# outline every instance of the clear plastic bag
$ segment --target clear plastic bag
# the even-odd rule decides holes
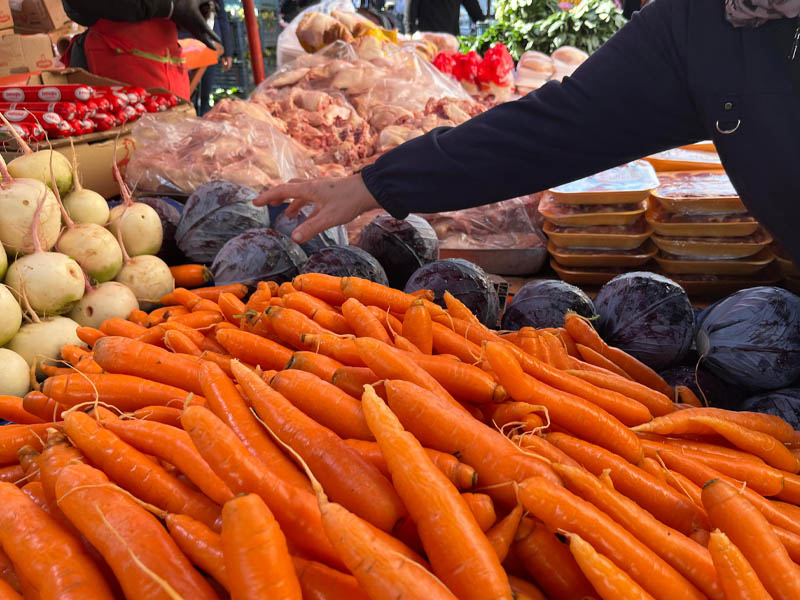
[[[307,13],[314,12],[318,12],[329,15],[335,10],[337,11],[355,13],[355,9],[351,0],[324,0],[321,3],[312,5],[306,8],[297,15],[278,36],[277,49],[277,57],[276,59],[278,68],[306,54],[297,38],[296,32],[298,24]]]
[[[314,165],[305,150],[270,121],[268,112],[262,120],[246,102],[237,101],[229,105],[227,114],[220,108],[208,118],[199,118],[165,114],[143,117],[134,125],[133,134],[137,147],[127,167],[126,178],[129,184],[139,191],[162,194],[190,194],[200,185],[212,179],[220,179],[249,186],[258,190],[295,178],[306,178],[318,175]]]

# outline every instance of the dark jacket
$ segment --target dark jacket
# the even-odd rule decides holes
[[[92,25],[102,18],[113,21],[122,21],[137,22],[155,18],[165,18],[169,15],[172,4],[170,0],[61,0],[69,19],[87,27]]]
[[[223,48],[223,56],[228,57],[232,57],[234,53],[234,42],[232,34],[230,21],[227,13],[224,7],[224,0],[215,0],[216,14],[214,25],[214,31],[219,37],[222,42]]]
[[[362,171],[364,182],[381,205],[395,217],[402,218],[410,212],[442,212],[491,203],[554,187],[641,157],[703,139],[713,139],[725,169],[749,211],[786,247],[796,264],[800,264],[800,178],[797,171],[800,164],[800,88],[797,81],[800,60],[788,61],[796,21],[776,20],[757,28],[733,28],[724,18],[724,2],[717,0],[656,0],[634,14],[631,21],[563,83],[551,82],[520,100],[501,105],[456,128],[440,128],[400,146]]]
[[[459,35],[459,22],[460,8],[463,4],[473,22],[482,21],[486,18],[477,0],[407,0],[405,8],[405,21],[407,34],[419,31],[444,32]]]

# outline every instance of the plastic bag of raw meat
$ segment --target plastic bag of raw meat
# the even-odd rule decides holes
[[[285,64],[294,60],[298,57],[306,54],[297,37],[297,27],[300,22],[307,13],[317,12],[329,15],[333,10],[355,13],[353,2],[349,0],[324,0],[323,2],[310,5],[297,14],[278,36],[277,47],[277,55],[276,59],[278,68]]]
[[[295,178],[315,176],[316,170],[305,150],[271,123],[255,116],[254,109],[245,102],[233,102],[228,105],[228,112],[216,111],[211,117],[199,118],[165,114],[143,117],[134,125],[133,134],[137,146],[127,167],[126,176],[128,183],[138,191],[153,194],[191,194],[201,184],[214,179],[221,179],[249,186],[258,190]]]
[[[800,297],[782,288],[767,286],[760,286],[739,291],[714,304],[701,315],[696,334],[697,349],[706,367],[722,379],[750,390],[766,390],[782,388],[790,385],[800,377]]]
[[[536,194],[488,205],[457,211],[422,215],[434,228],[440,241],[440,249],[512,249],[544,247],[546,243],[544,237],[534,223],[531,215],[536,213],[539,194]]]

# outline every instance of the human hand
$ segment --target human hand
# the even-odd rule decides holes
[[[173,9],[171,19],[178,27],[190,33],[192,36],[201,41],[213,50],[217,50],[215,44],[222,42],[214,31],[210,28],[206,20],[209,12],[209,5],[208,0],[173,0]],[[206,15],[202,14],[205,9]]]
[[[223,73],[229,71],[232,67],[233,62],[233,58],[229,56],[223,56],[221,60],[222,69]]]
[[[380,206],[365,185],[359,174],[343,178],[328,178],[313,180],[296,180],[273,188],[263,193],[253,201],[256,206],[276,206],[291,199],[291,203],[286,209],[286,216],[295,217],[302,207],[308,204],[314,204],[314,209],[306,221],[297,227],[292,234],[292,239],[297,243],[304,243],[320,232],[335,226],[348,223],[364,212]]]

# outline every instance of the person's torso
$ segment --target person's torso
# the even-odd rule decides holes
[[[459,31],[460,0],[420,0],[418,12],[418,22],[420,30],[425,31],[445,32],[457,35]]]

